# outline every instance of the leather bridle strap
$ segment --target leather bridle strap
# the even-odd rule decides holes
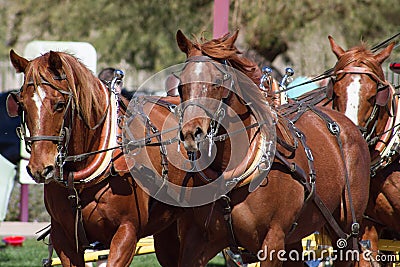
[[[384,85],[388,85],[388,82],[382,79],[375,73],[366,68],[363,67],[347,66],[341,70],[335,71],[336,76],[337,75],[342,74],[364,74],[369,75],[376,81]]]
[[[45,136],[39,136],[25,137],[25,140],[29,142],[42,141],[46,140],[47,141],[62,142],[64,140],[64,136],[47,136],[43,135]]]
[[[60,134],[57,136],[49,136],[45,135],[37,136],[26,136],[26,124],[24,118],[24,114],[21,115],[21,127],[17,130],[20,137],[24,139],[28,153],[30,153],[30,147],[33,142],[40,141],[48,141],[57,142],[60,147],[64,141],[67,140],[64,145],[64,150],[68,144],[69,138],[69,134],[70,132],[68,127],[64,127],[64,124],[69,111],[70,107],[74,108],[72,102],[72,92],[68,91],[57,88],[52,84],[42,78],[40,84],[50,85],[49,86],[60,93],[68,96],[68,101],[65,110],[63,123],[60,129]],[[66,79],[65,75],[61,76],[56,76],[52,78],[55,80],[64,80]],[[36,86],[34,82],[31,79],[27,84],[27,86]],[[70,125],[72,122],[72,114],[71,118]]]

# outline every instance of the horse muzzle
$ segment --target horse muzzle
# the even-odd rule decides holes
[[[44,183],[46,184],[55,179],[55,167],[54,165],[50,165],[44,166],[40,168],[35,167],[31,164],[29,163],[27,167],[27,171],[28,173],[36,183]]]
[[[180,139],[183,143],[184,144],[184,148],[189,152],[195,152],[199,150],[199,142],[205,138],[205,134],[203,129],[201,127],[197,126],[192,129],[184,126],[180,132]]]

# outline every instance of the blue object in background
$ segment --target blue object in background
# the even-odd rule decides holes
[[[16,128],[20,123],[20,117],[13,118],[9,117],[6,110],[6,100],[8,92],[0,93],[0,154],[4,156],[7,160],[16,165],[20,159],[20,140],[16,133]]]
[[[319,260],[310,260],[305,262],[305,264],[309,267],[318,267],[321,262],[321,260],[317,259]]]
[[[292,99],[302,95],[303,94],[311,91],[315,89],[319,88],[318,84],[314,82],[305,84],[300,86],[295,86],[304,83],[310,80],[309,78],[302,76],[300,76],[293,80],[288,86],[288,88],[293,87],[295,87],[294,88],[287,91],[287,94],[289,98],[293,98]]]

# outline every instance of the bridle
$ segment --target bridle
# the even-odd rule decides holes
[[[254,162],[249,168],[245,169],[243,173],[237,177],[230,177],[225,180],[225,186],[232,188],[237,184],[241,183],[257,170],[261,174],[269,171],[271,162],[269,162],[270,148],[273,143],[269,140],[265,140],[265,137],[260,127],[268,122],[262,121],[254,123],[231,132],[219,134],[218,130],[222,120],[226,114],[225,106],[228,108],[231,97],[238,93],[235,86],[239,84],[236,76],[228,72],[229,63],[225,60],[221,63],[207,56],[196,56],[190,57],[185,62],[211,62],[215,68],[223,74],[224,79],[215,83],[216,87],[225,87],[226,92],[219,101],[218,107],[215,112],[210,112],[206,107],[199,103],[186,101],[185,103],[182,98],[182,84],[180,81],[178,88],[179,94],[181,98],[181,107],[177,108],[177,114],[179,118],[178,132],[182,131],[181,130],[184,112],[188,106],[196,106],[200,108],[211,118],[208,132],[206,137],[198,142],[208,141],[208,156],[211,157],[211,150],[214,142],[224,141],[229,138],[244,131],[247,131],[252,128],[257,128],[255,135],[260,134],[261,138]],[[215,180],[209,178],[196,163],[197,152],[188,152],[188,157],[191,164],[191,168],[184,180],[184,185],[193,173],[197,173],[204,182],[209,183]],[[247,106],[248,112],[252,112],[250,107],[251,103],[246,103],[238,96],[240,102]],[[177,139],[180,142],[182,138]],[[180,146],[178,143],[178,150]],[[259,187],[258,185],[253,188]]]
[[[25,143],[27,152],[31,154],[31,147],[34,142],[39,141],[49,141],[56,142],[59,152],[59,156],[62,155],[62,151],[66,151],[68,144],[70,136],[72,120],[72,117],[68,120],[68,115],[73,113],[70,109],[74,109],[71,92],[56,87],[45,79],[41,77],[40,85],[49,85],[53,89],[63,95],[67,95],[68,97],[63,116],[63,121],[61,126],[59,135],[51,136],[46,135],[28,136],[27,131],[27,127],[25,119],[25,113],[21,102],[17,101],[19,113],[21,119],[21,123],[20,127],[17,127],[17,134]],[[54,76],[53,79],[59,81],[66,80],[66,75],[60,76]],[[33,86],[37,86],[31,79],[24,87]],[[18,95],[17,98],[19,101],[19,95],[23,92],[24,88],[22,87],[16,94]],[[66,122],[69,121],[68,126]]]
[[[20,125],[16,130],[19,138],[25,142],[26,151],[31,154],[32,143],[40,141],[50,141],[56,143],[57,147],[57,155],[55,161],[55,165],[58,169],[58,177],[54,177],[54,180],[65,183],[63,170],[66,162],[71,161],[80,161],[88,157],[83,155],[68,156],[68,148],[70,141],[71,134],[74,123],[74,114],[81,115],[76,112],[76,108],[73,99],[73,94],[69,87],[65,89],[60,88],[40,76],[40,85],[48,85],[51,89],[55,90],[61,94],[67,96],[67,99],[64,110],[63,119],[60,129],[59,135],[40,135],[30,136],[28,135],[27,126],[25,119],[25,112],[22,103],[19,101],[20,95],[27,86],[39,86],[31,79],[18,91],[11,93],[8,98],[7,101],[11,100],[16,102],[18,106],[18,114],[21,118]],[[84,119],[85,124],[92,130],[98,128],[104,121],[107,116],[109,105],[104,115],[95,126],[91,127]],[[68,80],[65,74],[58,76],[53,76],[53,80],[59,81]]]
[[[212,85],[218,88],[223,87],[226,92],[222,97],[217,107],[214,112],[209,111],[209,109],[202,104],[197,101],[183,101],[182,96],[182,82],[180,77],[175,76],[179,81],[178,89],[179,95],[181,99],[181,104],[177,111],[178,116],[179,118],[178,133],[180,133],[182,128],[184,114],[188,107],[196,106],[202,109],[211,120],[209,126],[210,130],[207,134],[207,138],[209,142],[209,156],[211,153],[211,147],[213,143],[213,139],[217,134],[222,120],[225,116],[226,112],[225,108],[232,94],[231,90],[234,88],[235,84],[232,74],[228,72],[227,65],[228,64],[226,60],[220,62],[208,56],[202,55],[200,56],[193,56],[188,58],[185,62],[186,63],[182,71],[187,67],[187,63],[201,63],[208,62],[212,64],[219,72],[223,74],[222,79],[219,79]],[[184,138],[180,137],[179,139],[180,141]],[[180,147],[178,144],[178,148]]]
[[[364,137],[368,142],[371,137],[374,131],[377,122],[376,117],[378,113],[379,108],[387,105],[390,98],[390,86],[388,82],[379,77],[376,73],[371,71],[368,67],[347,66],[344,68],[339,70],[335,70],[328,83],[326,91],[326,95],[329,100],[333,100],[334,96],[333,88],[335,83],[339,81],[347,74],[354,74],[367,75],[376,82],[377,89],[377,93],[374,105],[371,114],[365,124],[365,126],[358,126]],[[372,126],[370,132],[367,131],[373,121],[376,124]]]

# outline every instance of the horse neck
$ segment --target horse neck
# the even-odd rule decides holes
[[[247,131],[245,128],[256,122],[255,118],[247,106],[242,103],[236,95],[233,95],[226,104],[231,108],[227,110],[225,118],[222,122],[224,127],[228,126],[228,133],[229,137],[225,140],[220,142],[216,142],[217,152],[215,159],[211,165],[214,170],[219,171],[225,170],[229,165],[229,169],[235,168],[232,170],[226,170],[233,173],[231,174],[237,176],[242,174],[251,163],[255,157],[258,140],[258,137],[254,138],[257,130],[256,127],[250,128]],[[226,131],[223,129],[218,132],[219,135],[226,134]],[[240,134],[231,134],[234,132]]]
[[[115,139],[115,132],[112,131],[113,126],[113,119],[111,115],[114,111],[110,102],[106,89],[103,86],[99,91],[99,97],[101,108],[104,112],[97,114],[93,114],[93,125],[88,126],[84,121],[79,114],[75,113],[73,116],[73,121],[71,131],[71,139],[68,146],[68,156],[79,155],[86,153],[98,151],[109,147],[110,140]],[[67,167],[69,171],[75,171],[75,175],[76,180],[87,178],[97,169],[103,164],[107,164],[105,154],[107,153],[97,153],[84,160],[68,165]],[[106,97],[101,96],[105,93]]]
[[[74,118],[74,124],[71,130],[71,139],[68,148],[68,155],[79,155],[84,153],[96,151],[100,145],[100,137],[104,127],[104,123],[100,126],[94,130],[89,129],[79,116],[75,115]],[[79,167],[78,166],[78,170],[87,165],[91,158],[78,163]]]

